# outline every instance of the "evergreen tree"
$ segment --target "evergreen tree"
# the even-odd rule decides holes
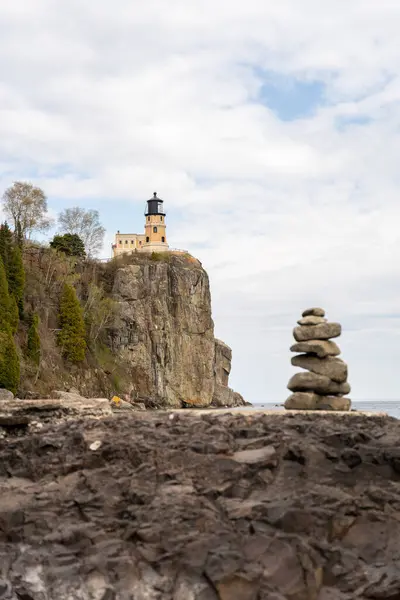
[[[18,308],[19,317],[23,319],[23,300],[25,285],[25,270],[23,262],[21,250],[18,245],[14,244],[11,249],[7,273],[8,282],[10,295],[14,297],[16,303]]]
[[[12,334],[15,332],[18,325],[18,312],[15,299],[9,295],[8,286],[5,270],[2,258],[0,256],[0,387],[5,388],[15,393],[19,384],[20,372],[20,367],[19,358],[14,340]]]
[[[4,388],[15,394],[18,388],[20,377],[20,362],[14,339],[10,331],[0,331],[0,388]]]
[[[5,223],[0,225],[0,257],[2,258],[4,267],[6,270],[6,274],[8,271],[8,267],[10,259],[10,256],[13,245],[13,235],[6,221]]]
[[[2,258],[7,278],[9,292],[14,298],[18,308],[19,317],[23,319],[23,299],[25,284],[25,270],[22,257],[22,252],[10,229],[6,222],[0,226],[0,257]],[[14,314],[14,307],[12,307],[12,314]]]
[[[17,331],[19,320],[18,308],[14,297],[9,294],[9,290],[6,273],[2,259],[0,258],[0,331],[9,331],[13,334]]]
[[[38,366],[40,362],[41,346],[39,332],[38,333],[39,320],[38,316],[35,312],[31,317],[30,321],[30,325],[28,331],[27,354],[28,358]]]
[[[6,274],[2,258],[0,256],[0,331],[11,331],[12,327],[12,321],[10,313],[12,305],[10,299]]]
[[[59,325],[61,330],[58,336],[58,342],[63,350],[63,355],[65,359],[75,363],[81,362],[85,359],[86,343],[86,334],[82,307],[81,307],[75,290],[72,286],[65,284],[60,303],[59,318]]]
[[[85,247],[83,242],[81,238],[76,234],[67,233],[63,235],[56,235],[50,243],[51,247],[69,256],[73,256],[80,257],[84,258],[86,256]]]

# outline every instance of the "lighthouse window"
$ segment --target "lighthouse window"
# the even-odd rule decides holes
[[[156,233],[157,233],[157,228],[155,225],[153,228],[153,232]]]
[[[150,220],[150,216],[147,217],[148,223]]]
[[[128,244],[128,240],[125,240],[125,244]]]
[[[161,223],[163,220],[163,216],[160,217]]]
[[[151,240],[150,239],[149,237],[146,237],[146,241],[147,243]]]
[[[164,235],[162,238],[162,242],[165,242],[165,238]]]

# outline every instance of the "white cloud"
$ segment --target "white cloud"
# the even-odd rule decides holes
[[[400,351],[397,342],[400,320],[381,316],[400,314],[400,214],[398,160],[400,152],[400,53],[398,47],[400,6],[397,0],[282,0],[278,3],[255,0],[225,2],[172,0],[167,6],[160,0],[149,0],[145,3],[70,0],[64,7],[49,0],[18,0],[0,4],[0,188],[17,179],[33,179],[45,188],[53,208],[89,199],[98,206],[106,223],[114,199],[143,203],[155,188],[181,219],[169,222],[170,244],[194,250],[210,272],[217,333],[234,347],[233,383],[251,400],[282,400],[291,370],[288,351],[292,327],[301,310],[308,304],[324,304],[331,318],[344,321],[343,350],[350,365],[355,397],[399,396],[396,374]],[[311,117],[285,122],[260,101],[264,71],[324,84],[324,97]],[[121,215],[121,230],[129,216]],[[134,222],[129,229],[139,229],[142,224]]]

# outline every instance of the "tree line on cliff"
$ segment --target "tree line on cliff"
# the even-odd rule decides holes
[[[85,359],[87,351],[99,338],[114,310],[113,303],[95,283],[88,283],[85,303],[77,294],[76,285],[79,278],[76,271],[78,262],[92,259],[102,246],[105,230],[99,220],[98,212],[77,207],[66,209],[58,217],[59,231],[48,245],[32,242],[32,235],[49,230],[55,222],[48,216],[46,196],[41,189],[25,182],[16,182],[4,192],[2,199],[3,213],[8,220],[0,225],[0,387],[16,393],[20,385],[21,371],[30,374],[37,380],[41,366],[43,332],[49,333],[49,327],[41,326],[40,311],[45,312],[47,297],[56,285],[59,289],[56,299],[57,309],[56,343],[64,361],[70,365],[82,363]],[[37,253],[41,255],[38,265]]]

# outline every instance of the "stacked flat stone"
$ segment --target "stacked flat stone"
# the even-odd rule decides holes
[[[349,398],[344,397],[352,389],[347,381],[348,371],[346,363],[338,357],[340,350],[338,346],[332,339],[341,336],[341,324],[330,322],[325,318],[325,311],[321,308],[312,308],[304,311],[293,332],[294,337],[297,343],[290,348],[291,352],[303,353],[293,357],[291,361],[292,365],[307,370],[296,374],[290,380],[287,387],[293,393],[285,402],[285,409],[322,410],[329,410],[346,411],[350,410],[351,402]]]

